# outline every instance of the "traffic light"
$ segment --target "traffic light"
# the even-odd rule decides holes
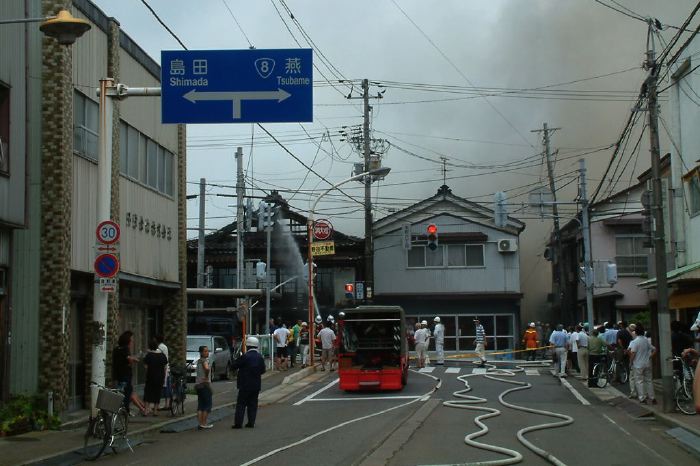
[[[438,227],[434,224],[429,224],[427,228],[427,245],[430,250],[435,251],[438,247]]]
[[[345,292],[345,297],[348,299],[353,299],[355,295],[355,289],[354,284],[350,283],[346,283],[344,288]]]

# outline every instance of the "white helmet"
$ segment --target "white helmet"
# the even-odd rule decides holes
[[[420,323],[423,325],[428,325],[427,321],[425,320],[424,320]]]
[[[315,321],[317,324],[321,324],[322,322],[322,318],[319,316],[318,315],[315,319]]]
[[[441,320],[439,316],[437,316],[434,318],[434,322],[439,323],[441,322]]]
[[[327,318],[327,321],[330,322],[334,322],[334,318],[332,314],[331,316],[330,313]]]
[[[248,347],[255,348],[259,347],[259,340],[255,337],[250,336],[246,338],[246,346]]]
[[[345,313],[341,311],[340,313],[339,311],[339,318],[343,319],[345,317]]]

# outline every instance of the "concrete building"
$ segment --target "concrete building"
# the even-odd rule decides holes
[[[9,161],[0,165],[0,310],[3,347],[0,380],[4,394],[53,392],[58,410],[79,408],[86,405],[93,336],[100,334],[91,318],[94,283],[97,174],[98,103],[95,91],[101,78],[109,76],[130,86],[160,86],[160,67],[121,30],[116,19],[108,17],[88,0],[26,0],[1,3],[0,18],[47,17],[64,8],[90,23],[92,28],[71,47],[60,46],[54,39],[43,38],[36,23],[0,26],[0,137]],[[111,217],[121,225],[119,288],[110,298],[107,333],[108,363],[116,336],[126,328],[135,332],[135,351],[144,349],[148,337],[162,332],[171,350],[171,359],[184,359],[185,311],[185,127],[160,124],[160,98],[129,98],[114,105]]]
[[[504,350],[514,349],[519,342],[520,326],[520,273],[518,239],[525,224],[509,216],[501,227],[495,224],[493,210],[455,195],[448,186],[443,185],[436,195],[374,222],[374,298],[376,303],[403,306],[410,323],[424,319],[432,323],[434,317],[439,315],[446,328],[445,351],[472,350],[475,333],[473,318],[479,316],[489,339],[488,349]],[[430,223],[438,227],[438,247],[434,250],[428,249],[426,228]]]
[[[697,130],[700,114],[699,103],[696,93],[700,92],[700,81],[694,72],[697,65],[700,52],[700,40],[696,37],[682,52],[672,70],[672,85],[669,89],[671,119],[670,123],[671,181],[669,195],[672,205],[669,215],[671,227],[670,236],[670,252],[673,256],[673,266],[669,268],[668,281],[671,291],[669,301],[669,308],[672,313],[671,318],[688,324],[694,321],[700,310],[700,154],[700,135]]]
[[[642,195],[646,188],[646,181],[642,180],[627,188],[595,203],[590,206],[590,224],[591,253],[594,264],[594,322],[599,323],[606,321],[632,320],[637,314],[650,310],[651,292],[637,287],[638,283],[649,276],[650,264],[650,251],[646,244],[648,236],[643,230],[644,217],[641,201]],[[569,302],[575,303],[575,319],[571,322],[566,321],[562,324],[570,325],[587,320],[585,287],[581,279],[581,268],[583,264],[583,240],[579,221],[573,220],[562,226],[563,261],[566,272],[565,281],[565,292],[569,297]],[[609,262],[617,264],[618,282],[611,286],[606,282],[606,266]]]

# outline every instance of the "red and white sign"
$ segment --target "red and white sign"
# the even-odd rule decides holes
[[[100,254],[96,259],[94,265],[94,269],[97,276],[101,278],[110,278],[114,277],[118,274],[120,267],[119,259],[116,255],[112,254]]]
[[[333,227],[329,220],[324,219],[320,219],[315,221],[313,229],[313,235],[315,239],[319,241],[323,241],[327,240],[331,237],[333,232]]]
[[[112,244],[118,242],[120,237],[120,227],[116,222],[109,220],[102,222],[98,224],[96,231],[96,236],[99,243],[106,244]]]

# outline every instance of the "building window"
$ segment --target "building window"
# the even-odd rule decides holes
[[[167,195],[172,196],[174,192],[173,165],[174,154],[161,146],[131,126],[122,121],[120,125],[120,172],[131,179]]]
[[[448,267],[484,267],[484,252],[483,245],[479,244],[451,244],[447,246],[448,256]]]
[[[689,192],[689,205],[690,215],[695,215],[700,213],[700,173],[696,172],[696,173],[689,177],[687,181]]]
[[[425,246],[413,246],[408,252],[408,268],[416,268],[425,267]]]
[[[647,264],[648,256],[648,249],[643,246],[645,235],[618,235],[616,238],[616,261],[618,273],[628,275],[640,275],[647,274],[648,270]]]
[[[76,91],[74,94],[74,152],[90,159],[97,161],[98,153],[98,104]]]
[[[439,245],[435,251],[431,251],[424,246],[414,246],[408,252],[408,268],[438,267],[484,267],[484,248],[482,244],[449,244],[447,245]]]
[[[5,86],[0,83],[0,174],[9,175],[9,145],[10,123],[10,91],[9,87]]]

